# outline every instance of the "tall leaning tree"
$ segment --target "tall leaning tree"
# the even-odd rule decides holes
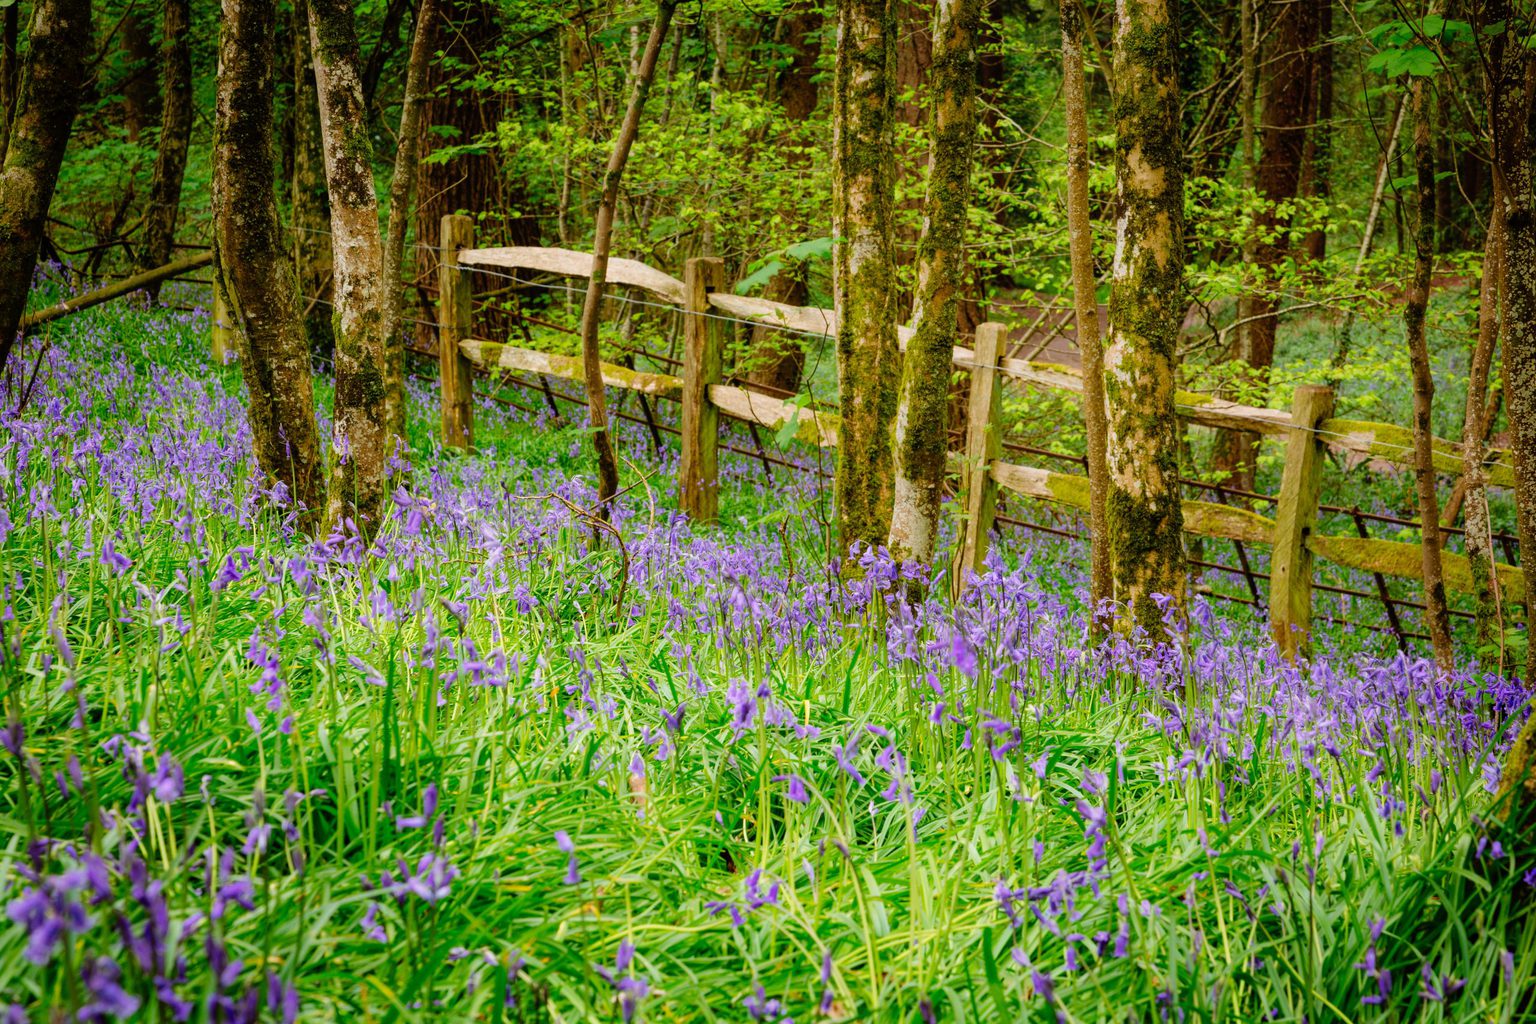
[[[249,392],[248,412],[256,458],[267,485],[281,483],[300,510],[300,525],[310,533],[317,527],[323,507],[324,487],[308,347],[300,316],[293,268],[285,249],[274,192],[275,167],[272,154],[276,0],[222,0],[214,145],[214,228],[220,278],[240,331],[240,366]]]
[[[0,168],[0,369],[4,368],[13,347],[28,295],[54,189],[78,107],[91,35],[91,0],[39,0],[34,4],[28,32],[29,47],[3,164]]]
[[[1171,0],[1117,0],[1113,53],[1117,224],[1105,366],[1109,525],[1116,601],[1126,608],[1127,625],[1141,626],[1153,639],[1166,636],[1163,613],[1154,595],[1165,595],[1182,608],[1186,587],[1179,471],[1180,438],[1174,403],[1177,340],[1183,312],[1184,212],[1175,25]]]
[[[607,518],[608,506],[618,491],[618,466],[610,435],[605,391],[600,363],[599,330],[613,230],[623,172],[636,137],[660,51],[678,0],[660,0],[643,54],[634,72],[629,103],[608,161],[595,223],[592,263],[588,289],[584,299],[580,331],[586,395],[599,476],[598,498],[600,515]]]
[[[838,0],[833,114],[834,246],[833,284],[837,322],[837,360],[840,412],[835,483],[839,542],[845,554],[853,544],[880,545],[887,540],[892,508],[892,426],[898,399],[900,355],[896,332],[898,298],[893,240],[895,156],[894,152],[895,22],[892,0]]]
[[[137,255],[138,269],[147,270],[170,263],[173,257],[180,202],[194,113],[190,33],[190,0],[164,0],[162,32],[161,73],[163,94],[160,132],[144,223],[144,238]],[[159,282],[148,287],[151,300],[158,300]]]
[[[904,360],[895,423],[895,483],[888,546],[895,559],[927,564],[933,559],[948,449],[949,377],[958,329],[959,302],[966,271],[964,247],[977,121],[976,106],[977,61],[974,43],[981,19],[982,0],[938,0],[933,44],[930,164],[925,203],[925,225],[918,249],[915,330]]]
[[[1089,138],[1083,34],[1092,30],[1081,0],[1060,0],[1063,52],[1063,100],[1066,130],[1068,232],[1077,344],[1081,357],[1083,381],[1082,401],[1090,495],[1089,519],[1091,538],[1090,600],[1094,611],[1090,621],[1095,634],[1104,626],[1099,611],[1114,595],[1112,558],[1108,513],[1107,416],[1104,393],[1103,343],[1099,324],[1089,194]]]

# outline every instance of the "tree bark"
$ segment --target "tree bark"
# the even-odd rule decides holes
[[[1414,152],[1417,180],[1417,216],[1414,271],[1406,292],[1404,323],[1412,367],[1413,389],[1415,477],[1422,528],[1421,553],[1427,624],[1436,662],[1443,671],[1451,671],[1454,658],[1441,556],[1442,543],[1433,455],[1432,409],[1435,390],[1425,332],[1425,322],[1435,254],[1435,168],[1430,106],[1426,96],[1427,78],[1415,77],[1411,86],[1411,104],[1415,121]]]
[[[1493,39],[1488,104],[1491,115],[1496,193],[1503,200],[1505,215],[1505,302],[1503,308],[1503,390],[1512,437],[1517,521],[1522,566],[1536,566],[1536,191],[1533,187],[1527,124],[1531,111],[1531,77],[1534,65],[1523,43],[1530,24],[1511,16],[1509,4],[1493,0],[1482,24],[1505,23],[1505,31]],[[1526,679],[1536,679],[1536,642],[1527,647]],[[1531,732],[1536,727],[1528,723],[1522,737]],[[1536,797],[1535,779],[1527,785]],[[1528,597],[1527,622],[1531,622]]]
[[[39,0],[34,5],[28,33],[29,49],[10,139],[0,177],[0,369],[4,368],[15,341],[19,322],[26,303],[54,189],[77,110],[84,74],[85,49],[80,42],[91,37],[91,0]]]
[[[432,60],[420,122],[415,240],[424,247],[438,247],[442,217],[461,212],[476,217],[478,245],[540,245],[537,219],[515,212],[528,206],[517,183],[499,174],[496,148],[486,146],[445,159],[433,159],[433,154],[445,148],[466,146],[496,130],[504,114],[501,93],[476,84],[488,71],[481,52],[493,50],[499,39],[497,6],[485,0],[439,0],[429,44],[433,52],[442,52],[442,60]],[[491,338],[510,334],[515,328],[511,316],[496,309],[477,309],[478,328]],[[436,279],[437,253],[425,248],[417,250],[417,276]],[[436,343],[433,327],[422,325],[417,338],[424,346]],[[419,319],[434,321],[435,313],[428,310]]]
[[[20,63],[18,47],[20,3],[12,3],[0,10],[0,163],[5,158],[18,96]]]
[[[1314,115],[1310,119],[1312,126],[1308,134],[1308,148],[1311,157],[1302,170],[1309,180],[1304,194],[1327,201],[1332,195],[1331,183],[1333,159],[1335,50],[1333,42],[1333,0],[1319,0],[1318,46],[1312,66],[1316,83]],[[1312,260],[1321,260],[1326,256],[1327,242],[1326,231],[1319,229],[1308,233],[1304,241],[1304,248]]]
[[[1181,496],[1178,480],[1180,441],[1174,406],[1174,366],[1183,305],[1184,214],[1175,29],[1168,0],[1118,0],[1113,63],[1115,81],[1117,236],[1110,302],[1110,335],[1104,361],[1108,423],[1109,517],[1117,601],[1126,608],[1128,626],[1141,627],[1152,640],[1168,635],[1156,594],[1172,600],[1174,616],[1182,614],[1186,585]]]
[[[267,485],[279,484],[299,512],[300,525],[309,533],[317,526],[323,499],[323,480],[308,351],[299,317],[292,268],[284,249],[273,186],[275,168],[272,157],[275,0],[222,0],[214,155],[214,228],[220,274],[241,331],[240,365],[249,393],[248,409],[254,453]]]
[[[331,357],[335,348],[332,328],[333,268],[330,239],[330,202],[326,186],[318,101],[305,2],[299,1],[292,10],[293,112],[293,162],[290,189],[291,214],[290,241],[307,340],[312,352]]]
[[[659,0],[657,12],[633,83],[630,101],[607,166],[595,227],[591,275],[583,306],[581,336],[587,402],[599,477],[598,498],[600,515],[606,518],[609,504],[618,490],[618,468],[610,436],[598,337],[619,187],[630,150],[638,134],[640,120],[655,70],[658,55],[678,0]]]
[[[432,24],[436,14],[436,0],[420,0],[413,36],[402,107],[397,151],[390,188],[390,203],[386,230],[382,282],[384,294],[384,337],[387,348],[386,399],[386,421],[390,435],[403,447],[406,434],[406,415],[404,391],[405,333],[401,330],[404,289],[402,278],[406,232],[414,196],[419,164],[418,157],[421,113],[432,51]]]
[[[926,565],[933,560],[948,450],[949,379],[958,329],[959,296],[966,277],[965,240],[977,122],[975,40],[980,21],[982,0],[937,0],[931,83],[934,100],[930,134],[931,157],[925,204],[925,226],[918,250],[915,332],[904,359],[895,422],[895,477],[888,547],[895,560]]]
[[[1279,300],[1274,291],[1276,270],[1290,251],[1287,233],[1290,219],[1280,215],[1280,206],[1297,197],[1306,145],[1309,88],[1312,84],[1320,0],[1294,0],[1279,6],[1274,16],[1272,68],[1265,93],[1262,117],[1262,149],[1256,170],[1256,188],[1263,205],[1255,219],[1253,243],[1245,255],[1256,278],[1256,289],[1245,295],[1239,305],[1239,318],[1246,323],[1236,332],[1234,357],[1241,360],[1259,381],[1267,385],[1277,334]],[[1219,437],[1217,464],[1244,490],[1254,490],[1259,434],[1245,431],[1225,431]]]
[[[887,539],[892,509],[892,423],[897,402],[900,354],[896,338],[897,302],[893,239],[894,173],[894,52],[895,20],[890,0],[838,0],[837,62],[835,75],[833,168],[834,292],[838,323],[837,344],[840,414],[835,482],[839,543],[845,556],[853,544],[880,545]]]
[[[1089,521],[1091,538],[1090,623],[1095,636],[1102,630],[1101,608],[1114,597],[1113,569],[1108,510],[1109,480],[1106,447],[1107,424],[1102,340],[1099,327],[1089,190],[1090,165],[1087,99],[1082,34],[1090,29],[1081,0],[1060,0],[1063,53],[1063,96],[1067,136],[1067,199],[1069,240],[1077,345],[1081,356],[1083,380],[1083,410],[1090,495]]]
[[[141,271],[169,264],[174,256],[175,233],[193,118],[193,88],[190,46],[190,0],[164,0],[161,64],[162,90],[161,123],[156,162],[150,186],[144,226],[144,238],[138,252],[137,266]],[[151,302],[158,301],[160,285],[157,281],[146,289]]]
[[[328,528],[335,531],[350,520],[364,537],[371,537],[382,521],[387,504],[386,468],[391,449],[385,414],[386,376],[389,357],[384,335],[387,282],[383,280],[384,257],[372,171],[372,150],[359,70],[360,58],[352,5],[346,0],[309,0],[309,20],[328,188],[330,197],[334,287],[335,385],[332,460],[326,515]]]
[[[131,5],[122,18],[117,37],[121,64],[126,70],[124,76],[116,82],[116,90],[122,97],[120,106],[123,125],[130,141],[137,141],[145,129],[160,116],[152,28],[148,12]]]
[[[1459,492],[1465,513],[1465,548],[1472,577],[1475,603],[1475,641],[1477,651],[1502,650],[1503,633],[1502,614],[1496,574],[1484,464],[1488,431],[1496,410],[1488,402],[1492,356],[1498,344],[1504,249],[1503,201],[1495,189],[1487,234],[1479,294],[1478,330],[1470,364],[1462,438],[1462,486]],[[1501,656],[1494,659],[1497,672],[1506,668]],[[1448,510],[1443,521],[1450,526],[1453,520]]]

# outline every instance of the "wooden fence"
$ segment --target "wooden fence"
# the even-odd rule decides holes
[[[1284,437],[1285,460],[1274,518],[1234,506],[1195,500],[1183,501],[1184,529],[1194,535],[1272,547],[1268,619],[1276,643],[1290,653],[1305,646],[1310,631],[1314,558],[1381,576],[1421,579],[1421,545],[1368,537],[1327,535],[1317,532],[1322,472],[1329,451],[1412,467],[1412,432],[1396,425],[1334,418],[1331,388],[1298,387],[1290,411],[1248,406],[1189,392],[1176,392],[1176,412],[1195,424]],[[723,325],[740,320],[828,338],[836,333],[835,311],[736,295],[725,289],[723,263],[715,258],[689,259],[682,281],[635,260],[611,259],[606,278],[608,284],[640,289],[684,314],[683,376],[646,372],[603,362],[602,375],[607,386],[679,399],[682,405],[679,507],[696,522],[712,522],[717,515],[719,416],[777,429],[794,423],[797,440],[825,447],[837,444],[837,416],[722,382]],[[1067,367],[1003,357],[1005,326],[987,322],[976,329],[974,350],[956,346],[952,362],[972,375],[964,452],[950,454],[951,469],[961,478],[965,525],[959,553],[959,576],[982,569],[1000,490],[1084,510],[1090,505],[1087,477],[1008,463],[1001,458],[1001,407],[1004,382],[1081,395],[1082,377]],[[591,273],[591,255],[571,250],[527,247],[474,249],[472,220],[452,215],[443,220],[439,286],[439,348],[444,442],[468,448],[473,442],[472,374],[475,369],[522,371],[575,381],[584,380],[581,360],[472,336],[470,271],[535,272],[586,278]],[[1525,603],[1525,578],[1521,568],[1501,563],[1495,566],[1504,602],[1512,608]],[[1442,553],[1447,589],[1470,594],[1473,580],[1467,558],[1449,551]],[[1462,470],[1458,443],[1435,438],[1435,469],[1453,476]],[[1511,487],[1514,478],[1507,452],[1494,452],[1486,466],[1493,486]],[[912,332],[902,326],[897,338],[904,349]]]

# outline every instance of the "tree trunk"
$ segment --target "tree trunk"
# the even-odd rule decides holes
[[[1273,362],[1280,301],[1275,293],[1275,271],[1290,252],[1286,234],[1289,218],[1280,216],[1279,207],[1297,196],[1306,146],[1308,97],[1313,78],[1319,0],[1296,0],[1280,5],[1274,15],[1272,72],[1267,83],[1262,114],[1262,151],[1256,170],[1256,188],[1263,205],[1255,221],[1251,255],[1244,253],[1256,278],[1255,289],[1239,303],[1239,318],[1247,322],[1236,331],[1236,350],[1231,354],[1242,361],[1260,383],[1266,383]],[[1260,435],[1245,431],[1222,432],[1217,463],[1242,489],[1253,491]]]
[[[476,83],[489,72],[481,52],[494,50],[499,39],[497,6],[485,0],[439,0],[429,47],[443,57],[432,61],[420,120],[415,240],[419,245],[436,248],[443,216],[461,212],[475,217],[478,245],[539,245],[538,220],[519,212],[528,206],[515,180],[508,181],[499,173],[496,147],[483,147],[453,155],[450,159],[433,159],[434,153],[453,147],[465,147],[496,130],[504,114],[501,94]],[[511,316],[495,309],[476,310],[478,328],[489,337],[501,337],[515,330]],[[437,256],[430,248],[417,249],[417,278],[436,280]],[[424,345],[435,344],[434,328],[422,324],[417,338]],[[436,313],[427,309],[419,319],[433,321]],[[498,286],[506,281],[487,279]]]
[[[190,46],[190,0],[164,0],[164,14],[161,71],[163,92],[160,133],[156,162],[150,187],[144,227],[144,238],[138,252],[137,269],[144,270],[169,264],[174,256],[175,233],[193,118],[193,88]],[[158,282],[147,289],[151,302],[158,301],[160,286]]]
[[[34,6],[28,34],[29,48],[9,144],[0,174],[0,371],[7,362],[28,295],[54,189],[79,102],[86,50],[81,41],[91,38],[91,0],[38,0]]]
[[[1175,31],[1168,0],[1118,0],[1113,63],[1115,84],[1117,236],[1110,304],[1110,335],[1105,357],[1110,533],[1117,601],[1126,608],[1129,626],[1140,627],[1154,640],[1167,635],[1164,615],[1153,595],[1166,595],[1181,615],[1186,587],[1179,471],[1180,437],[1174,406],[1174,364],[1183,309],[1184,210]]]
[[[326,517],[329,530],[337,530],[348,520],[367,538],[380,526],[387,505],[386,466],[391,452],[385,414],[386,376],[389,357],[384,334],[387,285],[383,278],[384,258],[372,169],[372,152],[359,72],[360,58],[351,3],[346,0],[310,0],[309,18],[327,182],[330,197],[334,285],[335,386],[332,460]]]
[[[436,9],[436,0],[421,0],[414,30],[401,113],[398,147],[390,187],[390,203],[385,241],[384,264],[381,286],[384,292],[384,337],[387,348],[386,393],[386,421],[390,437],[395,438],[403,450],[406,434],[406,415],[404,390],[405,334],[401,329],[404,286],[402,279],[406,231],[411,213],[419,164],[418,156],[421,112],[432,51],[432,26]]]
[[[982,0],[938,0],[932,63],[933,110],[930,134],[931,157],[925,204],[925,227],[918,251],[915,333],[904,358],[895,425],[895,479],[888,547],[895,560],[926,565],[933,560],[948,450],[949,379],[958,329],[959,296],[966,280],[965,240],[977,122],[975,39],[980,20]]]
[[[12,3],[0,10],[0,164],[4,161],[17,102],[20,63],[18,47],[20,3]]]
[[[323,498],[323,480],[308,351],[297,309],[293,272],[283,246],[273,186],[275,168],[272,160],[275,0],[222,0],[214,155],[214,228],[220,274],[241,330],[240,366],[249,392],[248,410],[254,453],[267,485],[280,484],[299,511],[300,525],[309,533],[317,526]]]
[[[333,269],[330,239],[330,201],[326,186],[317,94],[305,1],[295,3],[292,14],[293,104],[293,161],[290,191],[292,214],[290,241],[307,341],[312,352],[330,358],[334,352],[332,328]]]
[[[581,324],[581,338],[587,400],[599,478],[598,496],[599,514],[606,518],[609,504],[618,489],[618,468],[610,436],[598,336],[612,236],[613,223],[623,171],[639,129],[639,124],[654,73],[658,55],[678,0],[661,0],[633,83],[630,101],[606,169],[602,194],[597,213],[590,281],[584,302]]]
[[[1524,29],[1509,14],[1509,5],[1495,2],[1488,7],[1502,7],[1505,14],[1485,16],[1484,24],[1506,23],[1505,32],[1494,38],[1488,104],[1491,114],[1496,192],[1503,200],[1505,212],[1505,302],[1503,308],[1503,390],[1512,437],[1517,521],[1522,566],[1536,567],[1536,192],[1533,188],[1527,123],[1530,116],[1531,74],[1535,66],[1524,45]],[[1526,679],[1536,679],[1536,643],[1527,645]],[[1536,796],[1536,780],[1531,781],[1531,793]],[[1531,623],[1528,594],[1527,623]],[[1526,734],[1536,727],[1528,723]]]
[[[148,11],[136,9],[132,5],[122,18],[118,33],[121,66],[125,67],[125,76],[118,81],[116,90],[121,96],[122,121],[129,141],[137,141],[141,135],[160,115],[152,28]]]
[[[1487,433],[1496,410],[1488,405],[1491,359],[1498,343],[1503,266],[1504,204],[1496,189],[1490,213],[1479,293],[1478,331],[1470,365],[1462,438],[1462,486],[1459,492],[1465,512],[1465,548],[1471,572],[1475,601],[1475,642],[1479,654],[1493,649],[1502,652],[1503,632],[1501,604],[1496,573],[1484,465]],[[1502,673],[1506,668],[1502,656],[1495,656],[1496,670]],[[1454,519],[1448,512],[1443,520],[1449,526]]]
[[[1505,213],[1505,301],[1502,309],[1504,390],[1512,438],[1517,519],[1522,567],[1529,573],[1536,564],[1536,192],[1533,187],[1527,126],[1531,111],[1532,74],[1536,67],[1524,43],[1529,28],[1511,16],[1509,0],[1488,0],[1479,10],[1481,26],[1504,25],[1489,45],[1486,103],[1490,113],[1495,193],[1502,200]],[[1525,826],[1536,809],[1536,714],[1532,714],[1526,720],[1504,763],[1499,796],[1510,800],[1507,810],[1516,827]],[[1526,683],[1536,679],[1536,643],[1527,644]],[[1531,622],[1529,594],[1526,623]]]
[[[1318,46],[1313,66],[1316,83],[1315,112],[1311,119],[1312,127],[1308,134],[1310,159],[1303,172],[1309,176],[1309,186],[1305,194],[1315,198],[1327,200],[1332,196],[1331,186],[1334,120],[1334,87],[1333,0],[1321,0],[1319,7]],[[1326,232],[1320,229],[1308,233],[1304,241],[1304,248],[1312,260],[1321,260],[1326,256],[1327,241]]]
[[[838,322],[837,344],[840,414],[835,482],[839,543],[845,556],[853,544],[880,545],[888,538],[892,501],[892,426],[897,400],[900,355],[896,340],[897,294],[893,251],[894,159],[894,51],[895,21],[890,0],[839,0],[835,82],[833,167],[834,291]]]
[[[1089,190],[1090,165],[1087,98],[1082,34],[1090,29],[1081,0],[1060,0],[1063,53],[1063,95],[1067,136],[1067,201],[1069,240],[1077,345],[1081,356],[1083,380],[1083,410],[1090,495],[1089,521],[1091,538],[1090,623],[1095,636],[1102,631],[1101,608],[1114,597],[1113,571],[1108,512],[1109,479],[1106,450],[1107,418],[1104,393],[1103,346],[1099,327]]]
[[[1411,103],[1415,120],[1414,152],[1417,180],[1417,216],[1414,271],[1406,292],[1404,321],[1412,368],[1413,388],[1415,473],[1422,529],[1422,571],[1426,608],[1426,622],[1437,664],[1447,673],[1454,665],[1441,555],[1441,537],[1433,455],[1432,409],[1434,386],[1425,331],[1425,322],[1435,254],[1435,166],[1427,78],[1415,77],[1411,86]]]

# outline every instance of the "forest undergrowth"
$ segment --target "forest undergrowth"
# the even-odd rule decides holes
[[[1200,602],[1171,646],[1085,642],[1081,553],[1066,543],[1009,541],[958,603],[941,593],[913,605],[899,570],[870,552],[853,578],[833,573],[819,547],[817,495],[808,485],[765,487],[748,460],[729,461],[725,526],[697,532],[668,509],[675,455],[652,456],[636,432],[613,538],[595,543],[577,428],[485,405],[480,453],[451,457],[425,443],[436,397],[417,393],[421,451],[396,478],[392,516],[370,543],[346,529],[316,544],[298,539],[256,480],[237,374],[206,363],[206,316],[116,306],[60,324],[0,399],[0,653],[5,702],[0,989],[10,1020],[612,1020],[1507,1021],[1531,1019],[1533,850],[1500,828],[1495,798],[1501,755],[1525,714],[1526,690],[1468,667],[1442,678],[1427,659],[1370,654],[1354,637],[1322,634],[1311,663],[1286,664],[1257,628]]]

